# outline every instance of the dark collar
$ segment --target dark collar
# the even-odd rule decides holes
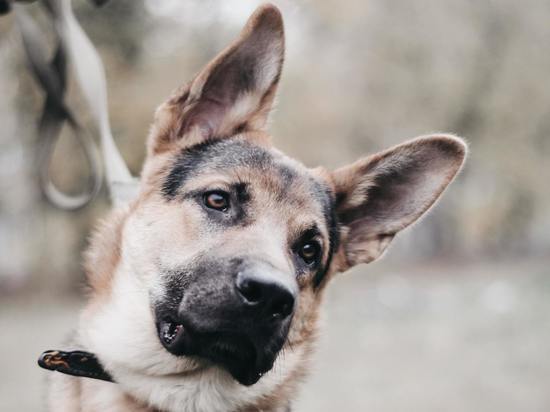
[[[73,351],[69,352],[56,350],[49,350],[42,353],[38,360],[38,365],[46,370],[57,371],[66,374],[79,377],[85,377],[102,380],[110,382],[115,382],[109,373],[103,367],[95,355],[91,353],[82,351]]]

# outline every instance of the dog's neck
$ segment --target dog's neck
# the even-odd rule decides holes
[[[289,376],[284,382],[280,382],[272,392],[266,391],[269,387],[269,383],[263,382],[248,388],[238,386],[223,371],[212,368],[205,370],[197,376],[188,377],[182,376],[146,376],[119,371],[120,384],[93,379],[77,378],[66,375],[57,375],[58,379],[72,381],[71,386],[78,389],[69,391],[80,395],[79,403],[82,408],[93,410],[99,405],[108,405],[108,412],[119,412],[135,411],[144,412],[225,412],[229,411],[242,412],[289,412],[291,408],[291,400],[299,380]],[[270,381],[278,380],[277,376],[265,377]],[[286,376],[285,373],[271,373],[275,375]],[[69,390],[69,385],[65,385],[65,390]]]
[[[173,400],[167,401],[162,405],[151,406],[146,402],[138,398],[133,392],[126,389],[120,385],[87,379],[75,383],[78,387],[78,391],[83,398],[79,404],[86,410],[96,410],[98,404],[102,406],[101,410],[107,410],[111,412],[125,412],[129,411],[148,412],[182,412],[215,411],[256,412],[262,411],[269,412],[291,412],[290,400],[281,398],[277,400],[266,398],[254,403],[240,406],[232,405],[232,403],[212,396],[211,388],[196,391],[193,397],[189,397],[180,404],[174,405]],[[93,393],[93,398],[87,398],[85,395]]]

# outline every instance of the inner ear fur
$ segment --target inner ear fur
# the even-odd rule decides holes
[[[377,154],[362,159],[350,165],[341,168],[332,173],[336,202],[336,211],[341,227],[343,264],[340,271],[359,263],[368,263],[380,257],[396,234],[414,222],[434,204],[462,167],[468,148],[462,139],[449,135],[431,135],[414,139]]]
[[[258,8],[249,19],[237,40],[218,55],[188,84],[175,91],[170,99],[157,109],[149,141],[149,148],[152,153],[163,152],[175,142],[182,146],[193,145],[209,139],[221,138],[245,131],[264,130],[272,106],[284,59],[284,30],[282,16],[275,6],[267,4]]]

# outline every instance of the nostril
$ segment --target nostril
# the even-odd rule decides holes
[[[284,319],[288,317],[293,311],[294,307],[294,302],[295,300],[292,294],[287,292],[282,294],[277,298],[273,302],[271,308],[271,314],[273,318],[278,319]]]
[[[258,303],[262,300],[263,296],[262,285],[254,280],[245,278],[241,280],[241,281],[237,283],[237,288],[242,297],[245,299],[246,303],[250,304],[254,304]]]
[[[236,291],[244,305],[250,309],[252,315],[264,318],[281,321],[287,318],[293,313],[295,304],[295,294],[290,287],[284,284],[284,282],[276,278],[274,273],[257,271],[244,271],[238,273],[235,285]]]

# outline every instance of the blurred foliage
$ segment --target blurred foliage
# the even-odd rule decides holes
[[[272,129],[276,145],[311,166],[322,164],[331,168],[414,136],[435,131],[455,132],[470,141],[471,153],[466,169],[435,211],[418,226],[402,235],[391,254],[392,259],[499,259],[505,257],[547,255],[550,250],[550,164],[550,88],[545,84],[550,68],[550,3],[544,0],[463,1],[459,0],[403,2],[381,0],[337,2],[333,0],[300,1],[276,0],[285,15],[288,41],[287,60]],[[144,143],[155,107],[177,86],[186,81],[233,38],[259,1],[228,2],[209,0],[112,0],[99,9],[81,0],[74,2],[77,14],[105,61],[109,85],[111,119],[115,137],[132,170],[137,174],[144,157]],[[42,200],[36,183],[33,159],[37,138],[34,127],[43,98],[28,73],[12,15],[0,18],[0,120],[1,124],[0,209],[0,288],[73,288],[81,277],[80,254],[94,221],[109,208],[105,196],[89,208],[75,213],[58,212]],[[74,188],[79,186],[81,159],[66,135],[57,151],[53,169],[60,182]],[[74,84],[68,101],[85,123],[89,116]],[[40,17],[39,5],[29,6]],[[48,20],[39,18],[47,33]]]

